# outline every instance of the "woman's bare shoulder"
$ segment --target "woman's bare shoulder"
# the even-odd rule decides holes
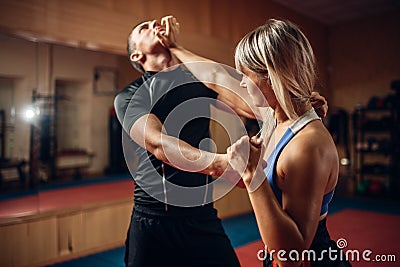
[[[303,129],[295,135],[282,152],[280,159],[284,166],[288,165],[294,167],[292,163],[299,163],[311,166],[315,161],[315,164],[334,164],[338,159],[336,147],[330,134],[325,127],[320,121],[316,121],[309,124]]]

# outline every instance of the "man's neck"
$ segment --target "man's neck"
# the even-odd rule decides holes
[[[171,56],[171,54],[161,53],[163,54],[154,54],[148,55],[146,56],[146,60],[143,66],[146,71],[150,71],[159,72],[164,70],[170,67],[174,66],[178,64],[178,62],[175,57]]]

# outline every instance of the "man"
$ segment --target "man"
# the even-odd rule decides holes
[[[239,262],[229,240],[224,231],[212,203],[212,192],[211,175],[221,176],[229,165],[226,154],[217,154],[206,151],[207,145],[203,146],[203,140],[209,140],[210,104],[232,110],[243,117],[256,117],[248,103],[236,94],[226,89],[210,90],[205,84],[200,82],[186,69],[176,65],[179,63],[162,43],[159,38],[165,31],[165,27],[154,20],[141,23],[133,29],[128,38],[128,54],[132,65],[144,73],[142,77],[133,82],[116,96],[115,105],[118,117],[125,131],[134,142],[139,161],[135,176],[134,208],[126,242],[125,265],[131,266],[240,266]],[[131,151],[125,147],[127,154]]]

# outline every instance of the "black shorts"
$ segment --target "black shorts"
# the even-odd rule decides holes
[[[326,218],[325,218],[319,222],[317,230],[311,245],[310,250],[315,252],[315,259],[309,259],[309,261],[306,265],[305,263],[304,266],[318,267],[351,267],[350,262],[346,260],[342,250],[341,251],[333,240],[331,240],[329,233],[326,226]],[[273,261],[268,253],[263,262],[263,267],[268,267],[277,266],[279,265],[273,265]],[[327,251],[334,251],[335,253],[332,258],[333,259],[329,258]]]
[[[167,212],[155,212],[142,207],[135,207],[132,215],[131,222],[127,236],[126,242],[125,265],[130,267],[185,266],[216,266],[233,267],[240,266],[238,259],[230,242],[225,232],[214,208],[205,208],[199,212],[192,214],[176,214],[172,215]]]

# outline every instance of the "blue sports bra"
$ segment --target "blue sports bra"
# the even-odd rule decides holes
[[[267,161],[267,166],[264,170],[265,174],[272,189],[278,201],[282,206],[282,192],[277,185],[276,180],[276,168],[277,160],[280,154],[283,149],[292,138],[305,126],[312,121],[320,119],[316,113],[313,108],[306,112],[293,123],[286,131],[272,152]],[[321,208],[320,215],[325,214],[328,210],[328,206],[334,194],[334,189],[332,191],[324,195]]]

